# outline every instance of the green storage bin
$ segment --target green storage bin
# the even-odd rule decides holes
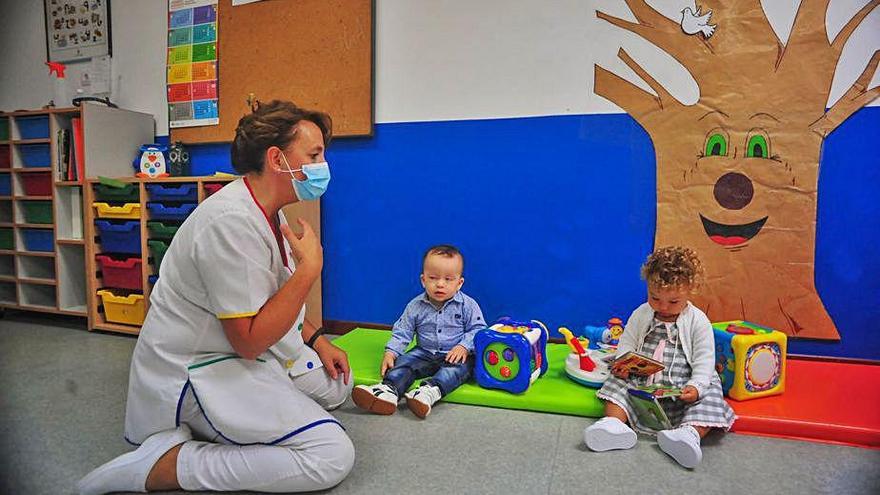
[[[102,202],[112,202],[135,203],[140,203],[138,184],[127,183],[124,187],[118,188],[99,183],[95,185],[95,194],[98,200]]]
[[[148,245],[152,254],[154,261],[154,265],[157,271],[157,273],[160,266],[163,258],[170,244],[162,241],[154,240],[149,240]]]
[[[9,228],[0,228],[0,250],[14,250],[14,233],[13,229]]]
[[[171,240],[179,228],[177,225],[166,225],[165,223],[156,221],[149,221],[147,224],[150,235],[151,238],[162,239],[166,239]]]
[[[22,206],[25,220],[26,223],[39,224],[49,224],[53,223],[52,206],[52,201],[22,201],[18,204]]]
[[[5,141],[9,140],[9,121],[8,117],[2,117],[0,120],[0,141]]]

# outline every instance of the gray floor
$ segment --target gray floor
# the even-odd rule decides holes
[[[880,451],[731,434],[706,440],[703,463],[692,472],[679,467],[648,439],[641,439],[635,450],[598,454],[584,450],[582,431],[589,421],[581,418],[441,403],[426,421],[418,420],[404,408],[390,418],[362,414],[349,403],[336,414],[352,437],[357,450],[356,466],[347,480],[329,492],[339,494],[458,492],[468,494],[545,493],[549,494],[612,493],[732,493],[756,490],[761,493],[880,493]],[[4,452],[0,462],[0,494],[72,494],[74,483],[92,468],[130,449],[121,437],[129,358],[135,342],[131,337],[86,332],[81,321],[8,312],[0,322],[0,436]]]

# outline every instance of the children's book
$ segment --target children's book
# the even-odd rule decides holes
[[[630,398],[630,402],[638,418],[639,424],[657,431],[662,430],[671,429],[672,425],[661,405],[660,401],[665,399],[656,397],[651,391],[641,390],[637,388],[632,388],[628,390]]]
[[[631,374],[643,376],[648,376],[664,369],[665,367],[662,363],[642,354],[630,351],[615,359],[613,366],[623,365]]]
[[[682,394],[682,389],[675,387],[655,384],[633,387],[631,388],[650,393],[656,398],[661,398],[678,397]]]

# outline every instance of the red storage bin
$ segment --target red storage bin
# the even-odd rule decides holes
[[[97,255],[96,258],[101,268],[103,283],[103,287],[137,290],[143,290],[143,282],[141,270],[142,262],[141,258],[137,257],[132,257],[121,260],[117,260],[105,255]]]
[[[23,182],[23,187],[27,196],[52,196],[52,181],[51,172],[38,172],[36,173],[25,173],[19,174]]]
[[[0,169],[9,169],[11,166],[11,153],[9,145],[0,145]]]
[[[222,183],[205,183],[204,185],[205,193],[205,197],[209,197],[221,189],[226,184]]]

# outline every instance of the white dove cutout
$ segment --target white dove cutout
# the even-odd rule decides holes
[[[717,26],[708,24],[712,13],[711,9],[704,14],[701,14],[701,8],[696,6],[694,1],[694,8],[686,7],[682,10],[681,27],[684,32],[689,35],[694,35],[701,32],[706,39],[712,36]]]

